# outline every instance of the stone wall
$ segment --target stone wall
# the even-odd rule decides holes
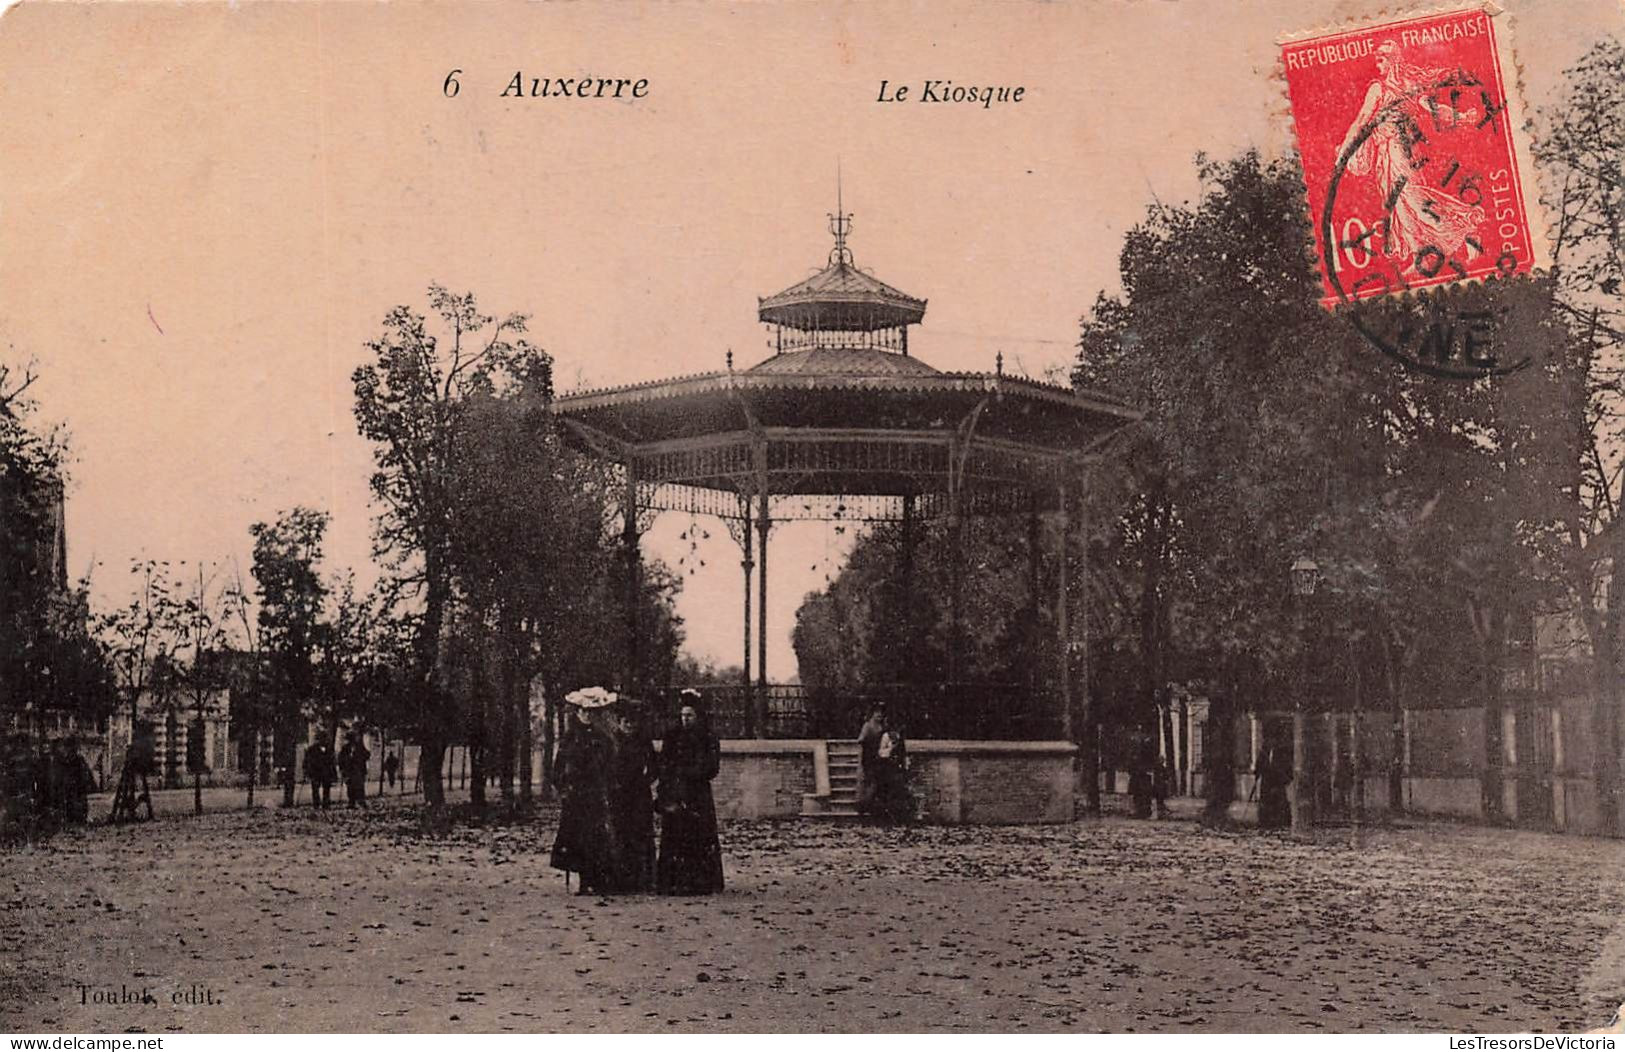
[[[1066,742],[1004,742],[917,740],[909,743],[911,783],[921,821],[950,824],[1053,823],[1071,821],[1075,815],[1072,787],[1075,747]],[[827,776],[818,778],[825,743],[812,740],[723,740],[721,766],[712,788],[720,818],[794,817],[802,813],[803,799],[827,787]]]
[[[924,741],[910,745],[912,775],[921,819],[934,822],[980,824],[1053,823],[1072,821],[1075,816],[1073,763],[1077,748],[1066,742],[996,742]]]
[[[1587,698],[1569,697],[1538,704],[1521,704],[1511,696],[1501,714],[1502,821],[1522,827],[1590,835],[1625,835],[1625,812],[1617,829],[1603,828],[1592,767],[1596,743],[1591,732],[1592,709]],[[1482,793],[1486,767],[1484,709],[1467,707],[1442,709],[1415,708],[1404,713],[1402,723],[1402,810],[1406,813],[1483,821],[1486,817]],[[1317,742],[1316,779],[1323,783],[1333,779],[1332,756],[1335,740],[1339,763],[1357,764],[1365,787],[1362,812],[1370,817],[1388,811],[1387,777],[1394,754],[1392,719],[1386,712],[1366,712],[1356,721],[1352,714],[1317,715],[1310,723]],[[1236,802],[1231,814],[1250,821],[1255,798],[1251,773],[1254,720],[1244,713],[1238,717],[1237,737],[1250,744],[1238,750]],[[1340,787],[1337,807],[1327,808],[1323,797],[1322,814],[1334,820],[1348,817],[1352,801]],[[1272,712],[1261,718],[1289,727],[1290,715]],[[1120,777],[1117,791],[1126,792],[1126,777]],[[1349,743],[1358,735],[1357,752]]]
[[[718,816],[724,818],[790,817],[801,814],[803,795],[815,792],[815,753],[822,743],[810,740],[729,740],[722,741],[720,771],[712,785]]]

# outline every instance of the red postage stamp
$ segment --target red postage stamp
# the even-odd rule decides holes
[[[1282,42],[1282,61],[1308,192],[1309,216],[1317,244],[1324,305],[1333,306],[1411,289],[1526,273],[1544,265],[1544,240],[1521,106],[1503,21],[1481,5],[1445,12],[1435,12]]]

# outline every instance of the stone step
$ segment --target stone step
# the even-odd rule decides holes
[[[854,740],[826,740],[829,789],[828,795],[819,796],[811,794],[803,795],[802,817],[840,821],[857,821],[860,817],[857,806],[858,787],[861,781],[861,748]]]
[[[821,797],[814,794],[803,794],[801,816],[806,818],[827,819],[855,819],[859,817],[855,801],[829,797]]]

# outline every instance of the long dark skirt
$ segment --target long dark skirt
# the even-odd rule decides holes
[[[550,861],[553,868],[579,874],[582,889],[606,892],[616,883],[616,869],[606,817],[607,803],[600,793],[587,792],[567,793],[561,801],[560,822]]]
[[[652,889],[655,876],[655,840],[652,801],[646,781],[614,796],[607,836],[611,858],[611,870],[603,890],[618,893],[643,893]]]
[[[914,817],[914,801],[908,783],[907,772],[894,763],[882,761],[873,765],[865,775],[866,781],[872,781],[873,788],[867,812],[870,816],[882,822],[895,823],[910,823]]]
[[[657,868],[657,887],[664,894],[708,894],[723,891],[724,877],[714,804],[709,784],[694,788],[682,807],[662,813],[660,847]]]

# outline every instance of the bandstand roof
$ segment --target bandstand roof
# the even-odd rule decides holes
[[[826,268],[758,304],[761,321],[808,334],[772,356],[745,370],[725,370],[570,394],[553,403],[576,447],[625,466],[643,504],[643,490],[660,491],[648,504],[737,517],[753,495],[805,507],[809,518],[820,517],[807,497],[835,497],[838,515],[847,497],[876,498],[890,508],[932,514],[945,508],[973,511],[1032,505],[1053,499],[1105,440],[1141,415],[1110,397],[1002,373],[964,372],[943,372],[908,354],[907,328],[922,321],[926,304],[855,268],[846,240],[852,218],[839,210],[830,217],[835,244]]]
[[[1138,412],[1106,396],[1000,373],[942,372],[916,358],[872,348],[817,348],[778,354],[747,370],[726,370],[563,395],[554,405],[577,447],[634,467],[640,483],[710,490],[724,496],[756,492],[764,473],[773,495],[863,495],[887,497],[948,492],[951,478],[967,489],[980,485],[1029,494],[1057,486],[1109,436],[1141,417]]]
[[[759,300],[760,321],[805,331],[872,331],[916,324],[923,319],[927,301],[914,298],[858,269],[839,252],[836,259],[816,274],[776,294]]]

